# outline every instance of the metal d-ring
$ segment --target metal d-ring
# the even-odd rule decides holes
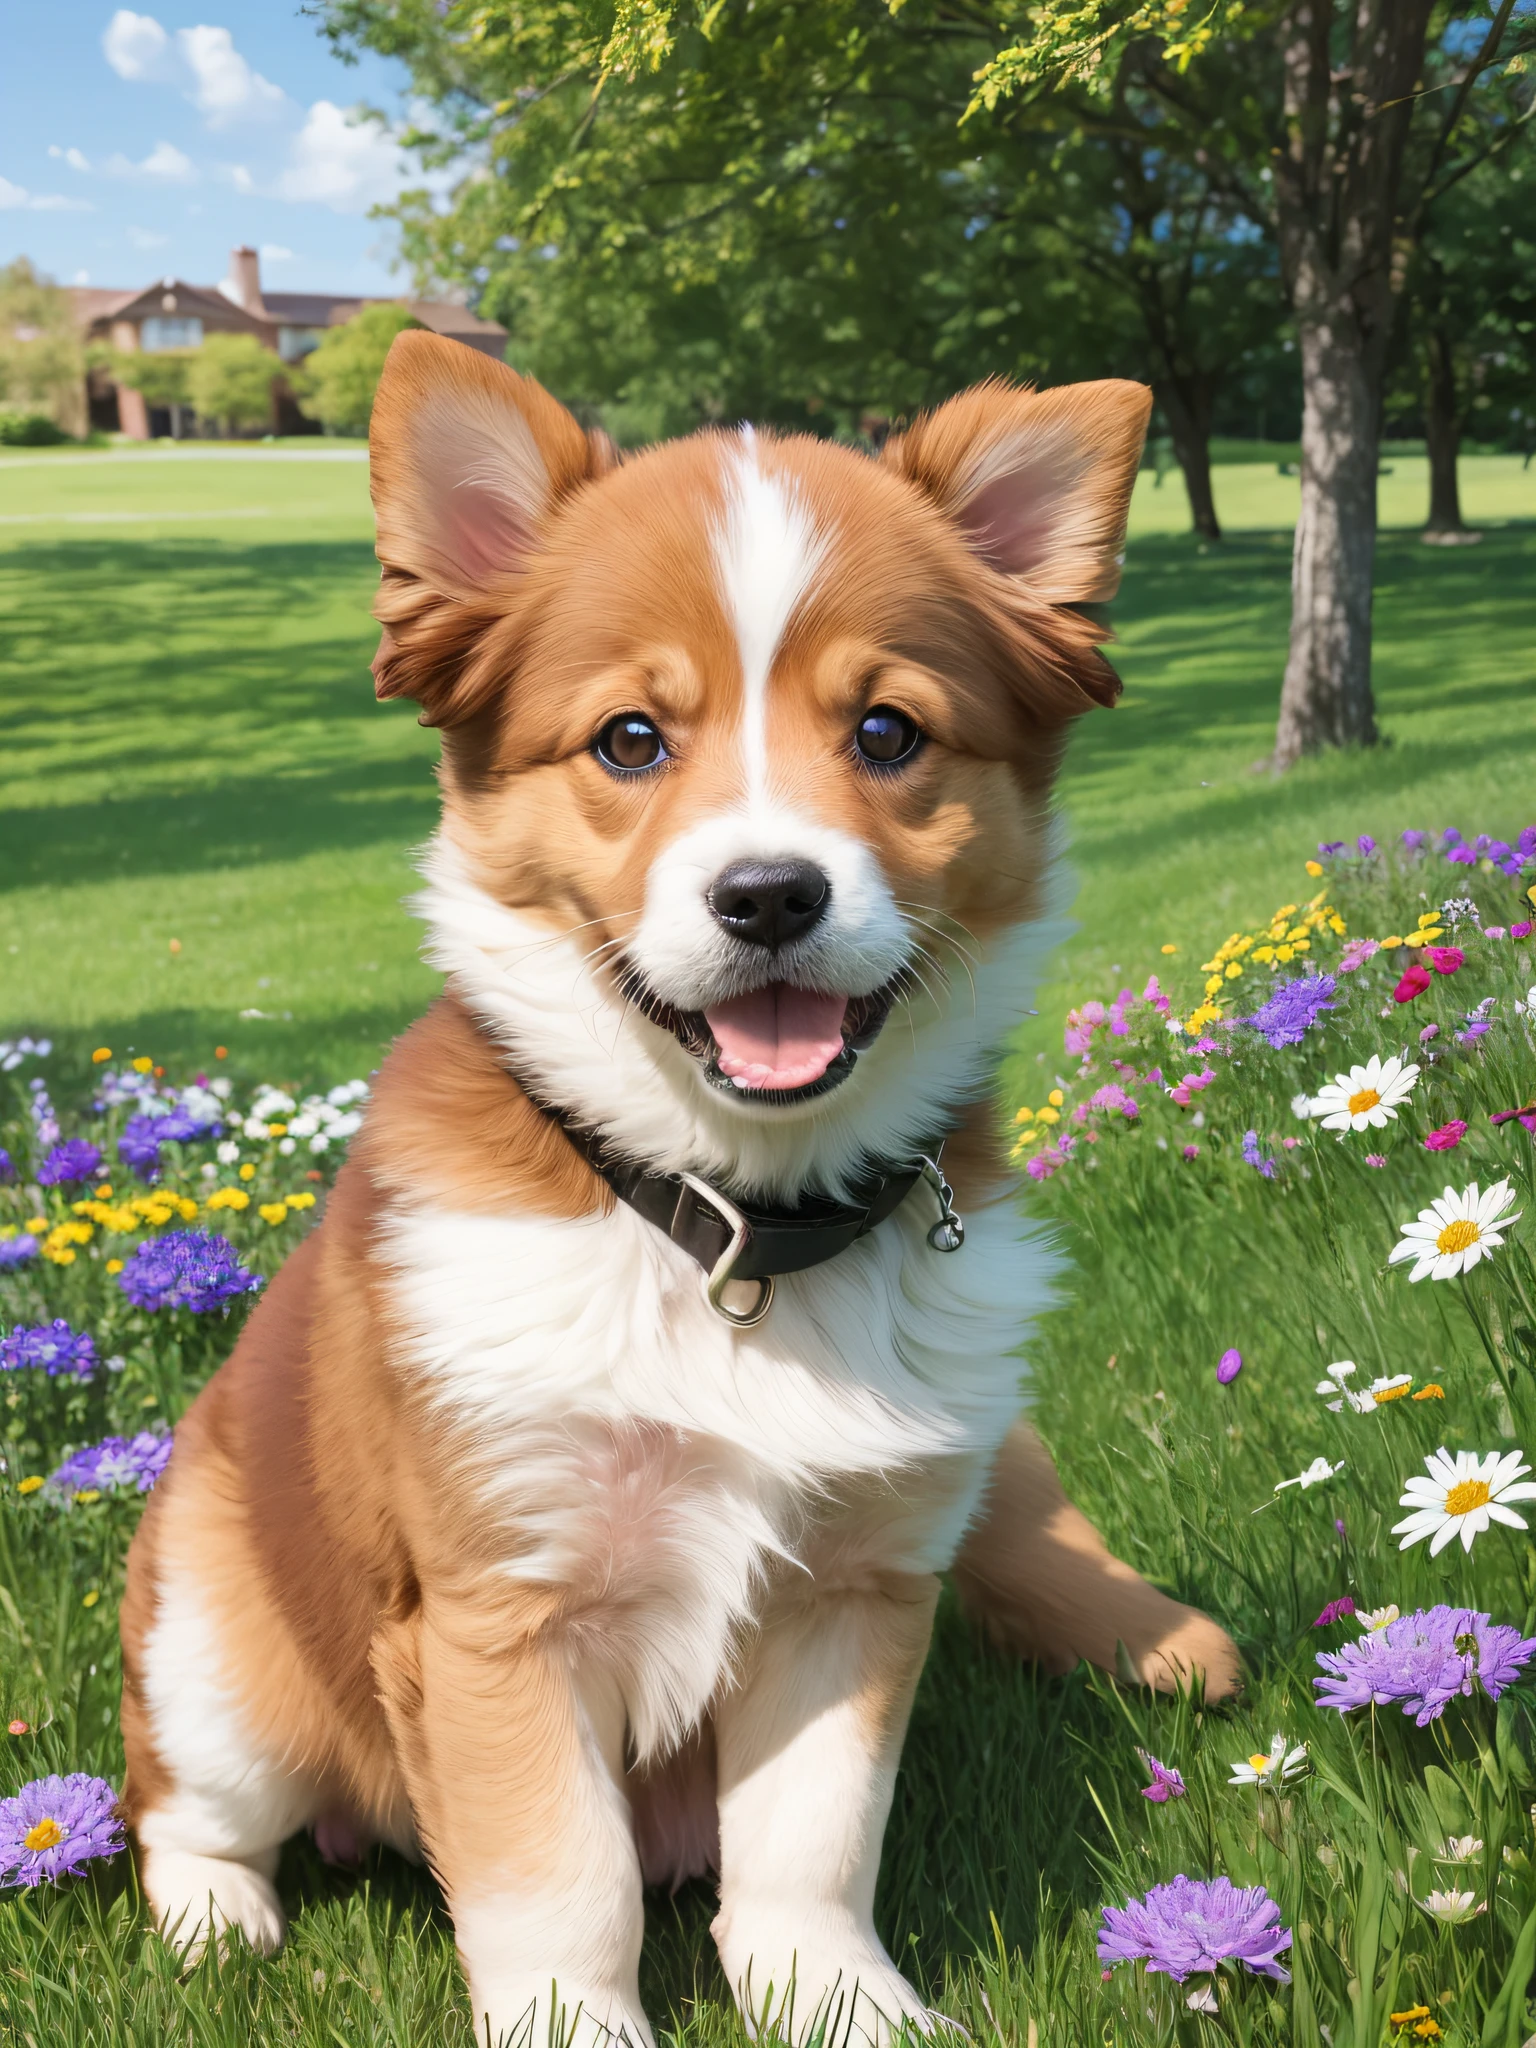
[[[711,1308],[727,1322],[738,1328],[751,1328],[762,1322],[770,1311],[774,1297],[775,1285],[773,1276],[758,1276],[759,1298],[750,1310],[738,1311],[726,1304],[723,1297],[725,1287],[732,1282],[734,1265],[749,1241],[750,1226],[741,1211],[715,1188],[694,1174],[683,1170],[679,1178],[714,1209],[730,1227],[732,1236],[726,1248],[704,1280],[704,1294]]]
[[[920,1162],[922,1178],[934,1192],[940,1206],[940,1217],[927,1231],[927,1244],[936,1251],[947,1254],[957,1251],[964,1243],[964,1224],[953,1203],[953,1191],[942,1171],[938,1158],[923,1155]]]

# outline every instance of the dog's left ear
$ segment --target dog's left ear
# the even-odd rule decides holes
[[[976,387],[941,406],[887,445],[882,458],[929,496],[960,529],[969,547],[996,571],[1022,581],[1031,597],[1051,605],[1080,606],[1107,602],[1119,587],[1128,510],[1153,396],[1145,386],[1121,380],[1107,380],[1036,392],[994,381]]]
[[[385,629],[373,668],[378,697],[415,696],[423,706],[422,723],[452,725],[478,710],[493,685],[489,665],[472,657],[483,630],[516,604],[522,572],[562,503],[616,459],[605,435],[590,435],[541,385],[463,344],[422,331],[407,330],[392,343],[376,394],[370,427],[371,486],[383,583],[375,612]]]

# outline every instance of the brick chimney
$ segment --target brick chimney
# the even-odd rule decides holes
[[[231,250],[229,276],[240,304],[247,312],[257,317],[263,317],[265,311],[262,299],[258,252],[247,245],[240,245]]]

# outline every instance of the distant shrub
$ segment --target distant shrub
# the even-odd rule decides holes
[[[367,434],[375,391],[391,344],[400,332],[421,325],[400,305],[384,303],[366,307],[341,327],[329,330],[301,367],[289,377],[302,411],[335,433]]]
[[[0,445],[25,447],[57,445],[71,439],[52,418],[42,413],[0,412]]]
[[[230,432],[269,428],[272,420],[272,385],[280,369],[278,359],[251,335],[217,334],[209,335],[191,358],[187,381],[189,399],[201,419],[214,421]]]

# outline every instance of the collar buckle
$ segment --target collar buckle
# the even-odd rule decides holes
[[[939,1161],[942,1155],[942,1146],[936,1156],[921,1155],[920,1164],[921,1177],[934,1193],[940,1208],[940,1218],[928,1229],[926,1240],[931,1249],[944,1254],[954,1253],[963,1246],[965,1233],[963,1220],[954,1207],[952,1188],[944,1175]]]
[[[678,1176],[682,1183],[710,1206],[731,1231],[730,1241],[710,1271],[704,1275],[704,1292],[711,1309],[736,1328],[751,1328],[762,1322],[770,1311],[774,1299],[775,1283],[772,1275],[760,1276],[756,1281],[759,1291],[757,1302],[747,1311],[732,1309],[724,1300],[724,1289],[732,1282],[734,1266],[750,1240],[751,1228],[744,1214],[717,1189],[692,1172],[682,1171]]]

